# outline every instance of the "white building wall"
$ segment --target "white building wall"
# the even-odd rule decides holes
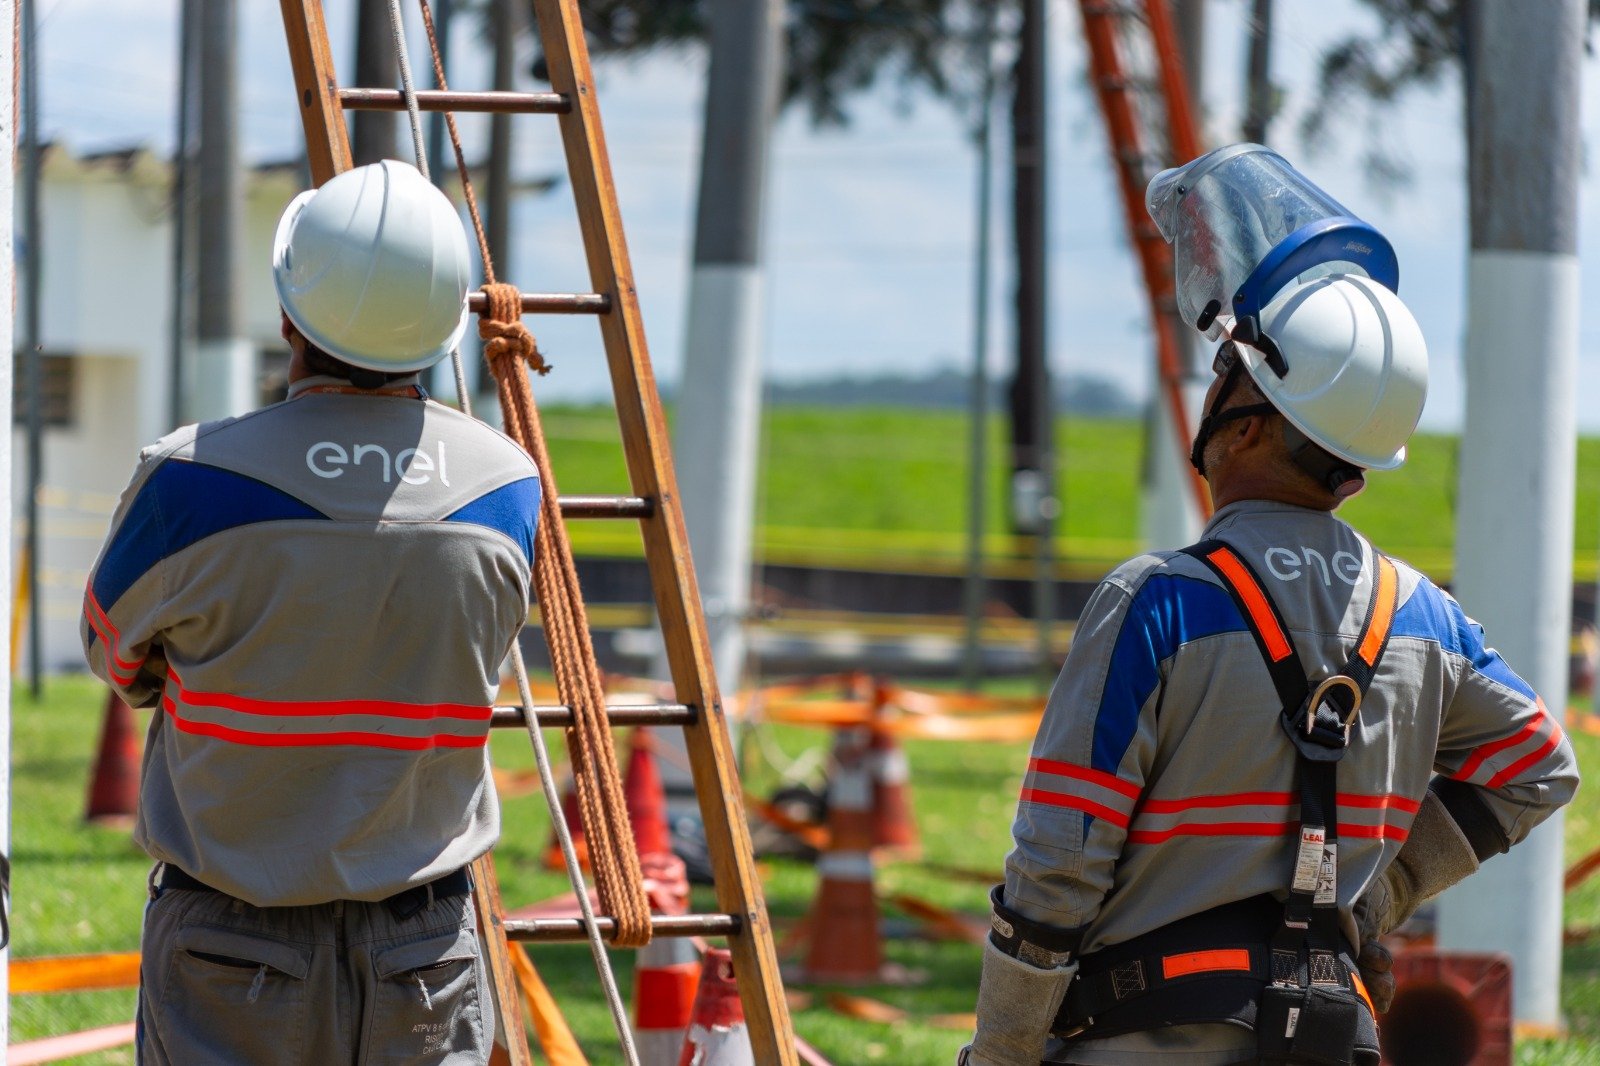
[[[146,154],[122,160],[81,160],[53,148],[45,159],[41,205],[45,240],[41,316],[42,347],[49,354],[72,354],[77,360],[74,418],[69,426],[45,428],[40,503],[40,597],[43,663],[51,671],[83,670],[78,620],[84,583],[141,447],[175,429],[170,399],[171,224],[166,166]],[[278,215],[296,191],[294,176],[272,171],[257,174],[248,187],[244,245],[238,249],[244,292],[241,307],[245,335],[263,351],[282,348],[269,265],[271,238]],[[20,520],[26,483],[26,432],[20,424],[13,428],[18,521],[12,559],[20,561],[24,534]],[[20,396],[25,382],[19,360],[17,385]]]

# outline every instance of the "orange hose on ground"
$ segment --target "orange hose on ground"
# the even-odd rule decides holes
[[[136,987],[139,982],[139,956],[137,952],[126,952],[11,960],[8,967],[9,988],[12,994],[28,994]]]
[[[511,961],[523,994],[536,1037],[550,1066],[588,1066],[588,1062],[553,997],[537,972],[522,944],[514,941],[509,944]]]

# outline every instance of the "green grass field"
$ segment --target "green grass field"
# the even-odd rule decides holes
[[[21,693],[14,699],[14,931],[16,957],[136,948],[147,863],[123,832],[85,827],[80,820],[101,708],[102,691],[85,679],[51,680],[45,702],[35,704]],[[1021,745],[978,746],[925,742],[910,745],[916,813],[926,849],[925,864],[891,864],[879,869],[880,894],[907,893],[976,915],[986,912],[986,878],[998,872],[1008,843],[1009,821],[1027,753]],[[965,1034],[913,1022],[891,1026],[845,1019],[822,1005],[795,1012],[796,1029],[839,1065],[917,1066],[951,1062]],[[901,1007],[920,1019],[972,1010],[979,968],[979,951],[971,946],[896,939],[887,947],[891,960],[927,974],[917,987],[855,990]],[[1518,1050],[1519,1065],[1600,1063],[1600,944],[1566,950],[1564,1000],[1572,1036],[1563,1042],[1525,1042]],[[563,879],[538,868],[548,825],[541,798],[530,795],[506,799],[504,836],[496,860],[509,905],[543,900],[564,890]],[[534,954],[594,1064],[619,1061],[585,948],[543,947]],[[131,1019],[134,993],[116,992],[12,998],[13,1041]],[[777,782],[778,770],[826,738],[814,730],[772,727],[747,744],[749,782],[759,791]],[[780,933],[806,911],[816,880],[811,866],[775,860],[766,869],[768,901]],[[1600,799],[1592,789],[1581,792],[1567,819],[1567,851],[1572,859],[1600,845]],[[1567,925],[1574,928],[1600,925],[1599,878],[1568,897]],[[496,764],[512,770],[532,765],[531,751],[520,734],[495,736]],[[1573,733],[1586,765],[1600,756],[1600,738]],[[113,1052],[78,1060],[91,1064],[129,1063],[131,1052]],[[626,988],[632,963],[618,952],[618,971]],[[820,1005],[828,989],[806,989]]]
[[[784,406],[767,410],[763,426],[757,549],[767,561],[958,572],[965,552],[968,420],[959,412],[894,408],[822,409]],[[1057,425],[1064,519],[1058,547],[1067,571],[1093,578],[1138,550],[1138,487],[1143,451],[1142,427],[1130,420],[1072,418]],[[1405,558],[1442,580],[1448,578],[1453,558],[1456,438],[1422,433],[1412,440],[1409,462],[1397,472],[1373,476],[1368,490],[1340,512],[1393,555]],[[553,407],[542,416],[562,492],[624,492],[628,484],[609,407]],[[1579,441],[1574,566],[1581,579],[1594,580],[1600,542],[1600,439]],[[998,570],[1032,550],[1005,534],[1006,446],[998,419],[991,426],[986,554]],[[620,523],[575,523],[572,536],[579,551],[594,554],[638,554],[638,535]]]

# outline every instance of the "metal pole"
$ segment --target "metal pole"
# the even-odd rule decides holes
[[[1024,0],[1013,107],[1014,235],[1017,256],[1016,327],[1017,367],[1012,389],[1013,475],[1013,521],[1019,531],[1033,533],[1034,562],[1033,605],[1037,629],[1037,669],[1042,685],[1053,679],[1053,652],[1049,643],[1053,616],[1054,529],[1060,508],[1055,481],[1053,400],[1048,362],[1047,307],[1048,291],[1047,256],[1047,54],[1048,0]]]
[[[4,211],[4,224],[0,226],[0,293],[9,296],[15,293],[14,214],[15,151],[17,130],[14,95],[0,89],[0,211]],[[12,684],[10,656],[0,656],[0,855],[10,856],[11,796],[11,702]],[[0,553],[0,602],[12,604],[13,466],[13,433],[0,434],[0,510],[0,544],[6,549]],[[0,298],[0,334],[6,338],[0,353],[0,409],[12,410],[15,342],[13,300]],[[8,952],[0,947],[0,1048],[9,1045]],[[14,86],[16,54],[14,49],[0,49],[0,86]],[[0,24],[14,26],[19,9],[14,0],[0,0]],[[10,910],[9,889],[0,904]]]
[[[25,551],[29,597],[28,604],[29,683],[31,696],[37,701],[42,695],[42,591],[40,584],[39,492],[42,481],[42,377],[41,294],[44,257],[40,202],[41,197],[37,36],[36,0],[23,0],[22,95],[24,106],[23,132],[24,168],[24,229],[27,241],[27,274],[24,294],[27,458],[25,512]]]
[[[983,540],[986,526],[989,386],[988,367],[992,195],[992,119],[994,84],[993,48],[995,31],[995,4],[985,5],[979,48],[984,71],[976,136],[978,144],[978,184],[976,209],[973,359],[969,401],[970,416],[967,562],[964,588],[965,634],[963,662],[963,681],[970,691],[979,688],[982,674],[982,623],[985,588]]]
[[[393,88],[398,80],[392,24],[387,0],[359,0],[356,12],[355,86],[366,88]],[[410,158],[409,154],[402,155],[397,146],[397,115],[386,112],[363,111],[355,113],[351,128],[351,152],[354,165],[363,165],[386,159]]]
[[[202,0],[198,22],[200,135],[197,163],[197,232],[195,413],[202,421],[236,415],[257,406],[254,351],[248,342],[238,335],[238,292],[235,280],[234,252],[242,237],[242,185],[238,157],[237,0]]]
[[[430,173],[435,183],[443,187],[454,173],[454,168],[447,163],[445,157],[446,143],[444,113],[435,112],[428,115],[428,147],[427,151]],[[436,0],[433,13],[440,58],[448,79],[450,25],[453,12],[453,0]],[[434,78],[434,89],[442,88]]]
[[[1253,0],[1249,31],[1246,90],[1247,96],[1242,132],[1243,140],[1266,144],[1268,126],[1274,111],[1274,89],[1270,80],[1270,55],[1273,0]]]
[[[514,277],[510,259],[510,180],[513,145],[511,114],[497,113],[491,116],[489,166],[487,189],[486,237],[498,276],[507,279]],[[517,18],[513,0],[493,0],[490,12],[494,55],[493,68],[494,90],[509,91],[514,87],[514,49]]]
[[[675,443],[686,520],[701,586],[717,675],[724,691],[738,690],[745,652],[743,627],[749,610],[756,469],[759,444],[761,367],[765,328],[762,223],[770,131],[777,107],[781,65],[782,4],[777,0],[712,0],[710,7],[710,55],[684,370],[678,397]]]
[[[201,0],[182,0],[180,7],[179,83],[176,110],[177,125],[173,158],[173,182],[171,195],[173,226],[169,355],[169,391],[170,423],[174,426],[184,424],[186,379],[184,362],[192,327],[189,270],[191,260],[190,223],[192,180],[191,148],[195,91],[195,52],[196,24]]]
[[[1576,244],[1580,158],[1579,100],[1585,5],[1582,0],[1555,0],[1534,4],[1509,0],[1478,0],[1468,6],[1468,106],[1471,248],[1469,260],[1465,430],[1461,448],[1455,591],[1467,611],[1482,622],[1488,636],[1558,717],[1566,705],[1572,578],[1575,465],[1575,389],[1579,304]],[[1514,1006],[1518,1022],[1558,1026],[1562,927],[1562,818],[1559,813],[1538,827],[1508,858],[1498,857],[1440,901],[1440,943],[1446,947],[1509,952],[1514,960]]]

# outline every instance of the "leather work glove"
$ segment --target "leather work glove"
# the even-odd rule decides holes
[[[962,1066],[1038,1066],[1043,1057],[1045,1044],[1066,991],[1077,971],[1077,962],[1051,969],[1041,969],[1006,954],[986,938],[977,1010],[977,1026],[972,1042],[960,1052],[956,1062]]]
[[[1478,870],[1479,859],[1471,843],[1436,794],[1430,791],[1426,795],[1412,824],[1408,837],[1396,856],[1358,903],[1353,912],[1364,943],[1381,938],[1403,924],[1422,903]]]
[[[1362,982],[1375,1012],[1379,1014],[1386,1013],[1392,1004],[1396,989],[1396,982],[1392,972],[1393,956],[1378,940],[1368,940],[1362,946],[1357,962]]]

